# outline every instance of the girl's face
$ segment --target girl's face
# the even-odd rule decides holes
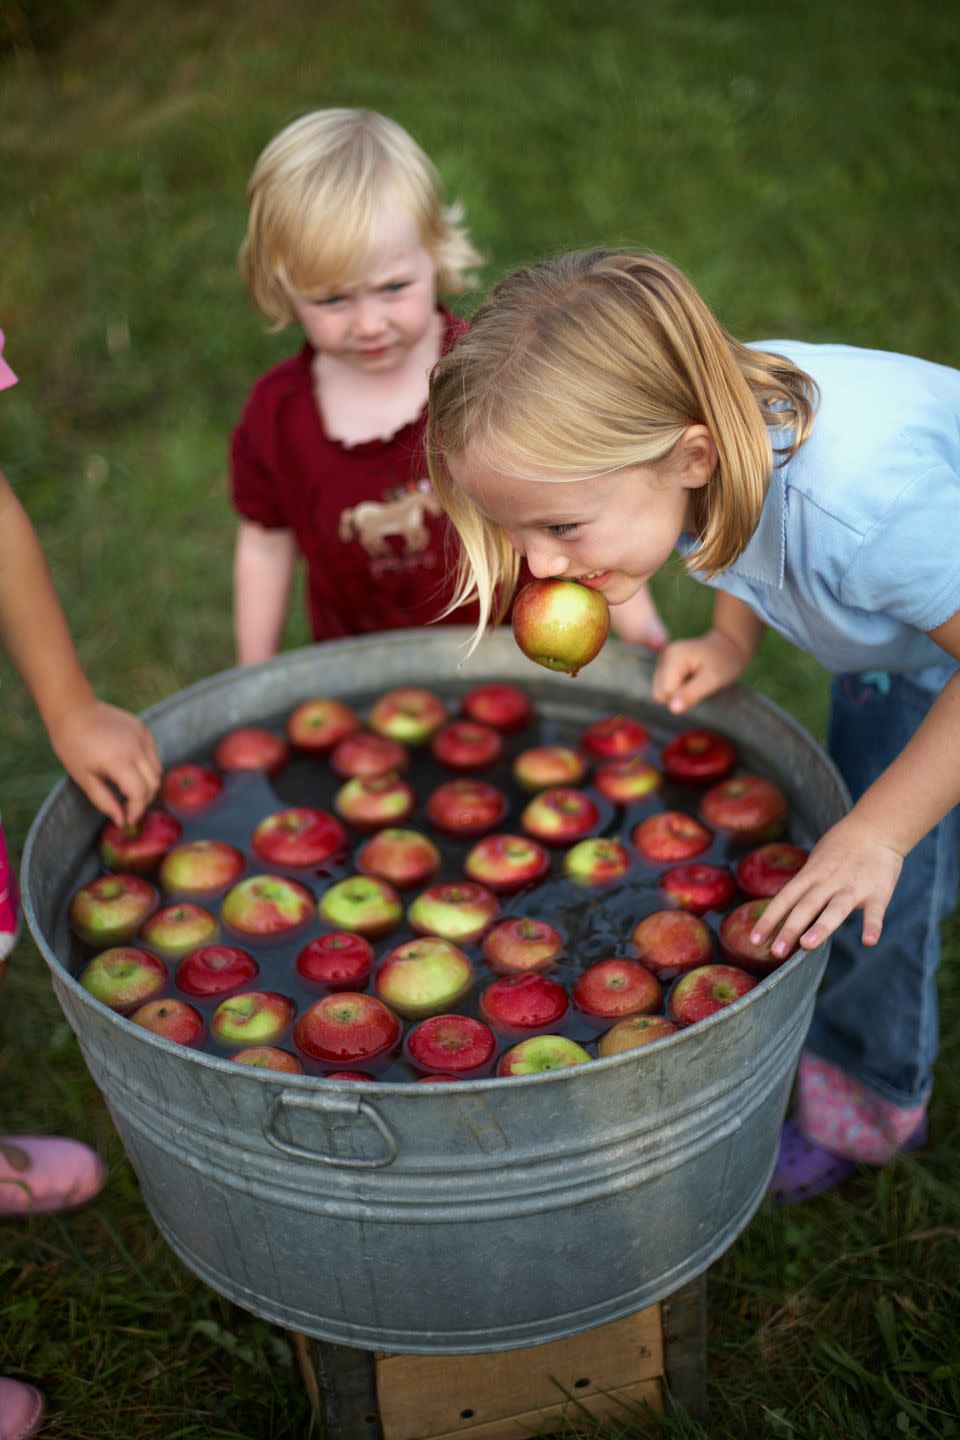
[[[619,470],[596,478],[540,481],[512,477],[467,452],[446,458],[452,478],[487,519],[502,530],[525,560],[534,578],[574,578],[601,592],[612,606],[629,600],[669,558],[681,533],[692,526],[691,506],[695,489],[708,482],[716,464],[713,443],[704,426],[692,426],[684,434],[673,453],[663,461]]]
[[[309,342],[318,351],[361,373],[382,373],[401,368],[411,352],[431,331],[436,311],[436,268],[431,254],[423,247],[416,225],[408,216],[382,213],[375,226],[372,245],[349,282],[335,289],[320,290],[312,295],[292,295],[292,303]]]

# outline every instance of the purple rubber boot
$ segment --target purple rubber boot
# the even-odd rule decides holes
[[[810,1199],[825,1193],[852,1176],[859,1168],[857,1162],[834,1153],[807,1139],[800,1130],[795,1120],[789,1118],[783,1126],[777,1163],[766,1195],[776,1204],[790,1204]],[[927,1120],[925,1115],[913,1133],[904,1144],[900,1153],[909,1154],[921,1148],[926,1142],[928,1134]]]

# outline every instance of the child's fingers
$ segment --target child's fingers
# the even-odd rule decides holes
[[[675,643],[666,647],[660,654],[655,670],[652,685],[653,699],[659,703],[669,705],[676,694],[694,671],[694,662],[688,646],[682,643]]]
[[[95,774],[89,774],[77,780],[90,802],[117,825],[123,825],[126,821],[125,810],[115,793],[105,781]]]

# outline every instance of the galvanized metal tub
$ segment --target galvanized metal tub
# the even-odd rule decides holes
[[[29,832],[21,868],[25,913],[92,1076],[105,1098],[159,1231],[186,1265],[221,1294],[261,1317],[327,1341],[396,1352],[462,1354],[539,1344],[611,1321],[652,1303],[706,1269],[735,1239],[760,1204],[771,1172],[793,1072],[827,956],[827,947],[792,960],[726,1011],[657,1045],[566,1070],[510,1080],[472,1080],[454,1086],[336,1082],[239,1067],[157,1038],[95,1001],[70,975],[56,954],[56,929],[66,896],[90,871],[91,844],[101,821],[76,788],[62,781],[47,799]],[[534,669],[503,631],[488,637],[462,673],[465,630],[397,632],[289,652],[253,669],[224,671],[146,712],[166,765],[208,746],[226,729],[279,713],[316,693],[344,695],[418,682],[446,692],[492,678],[513,680],[533,690],[541,710],[585,722],[604,713],[627,712],[662,729],[664,713],[650,701],[651,665],[643,655],[612,642],[576,681]],[[776,706],[736,688],[702,705],[696,720],[735,736],[744,762],[775,778],[790,796],[796,839],[809,842],[842,815],[848,802],[840,777],[812,738]]]

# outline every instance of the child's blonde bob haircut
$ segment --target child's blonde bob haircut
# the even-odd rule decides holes
[[[440,177],[425,153],[399,124],[373,111],[332,107],[307,114],[284,129],[268,143],[256,163],[247,189],[249,212],[247,232],[239,254],[239,269],[256,306],[280,328],[296,320],[290,294],[308,295],[349,283],[363,262],[382,207],[397,207],[413,218],[423,245],[435,259],[438,292],[458,295],[473,283],[467,272],[482,262],[463,226],[460,206],[443,207]]]
[[[646,252],[594,250],[573,253],[520,270],[499,283],[473,318],[470,329],[436,365],[431,376],[427,448],[432,483],[462,540],[458,585],[449,609],[478,598],[480,615],[474,646],[491,618],[502,620],[514,590],[521,560],[501,530],[486,520],[454,483],[444,459],[470,451],[505,474],[540,480],[582,479],[664,459],[689,425],[706,424],[720,456],[710,484],[695,492],[695,522],[701,544],[687,566],[714,576],[739,558],[758,522],[775,460],[770,429],[789,431],[779,455],[792,456],[809,434],[819,397],[814,380],[784,358],[741,346],[721,325],[684,275],[670,261]]]

